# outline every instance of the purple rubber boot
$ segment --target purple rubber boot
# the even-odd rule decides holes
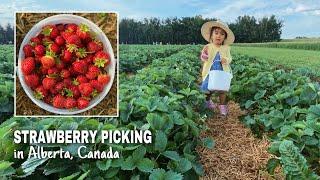
[[[220,114],[224,116],[227,116],[228,112],[228,108],[227,105],[219,105]]]

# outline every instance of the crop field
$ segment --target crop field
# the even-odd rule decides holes
[[[311,74],[315,76],[320,76],[320,71],[319,73],[320,65],[320,51],[305,50],[299,49],[290,49],[278,48],[256,47],[243,47],[233,46],[231,52],[233,54],[238,54],[247,55],[252,57],[256,57],[261,60],[265,60],[270,63],[277,66],[282,66],[286,68],[295,69],[299,68],[303,69]]]
[[[297,49],[312,50],[319,51],[320,49],[320,39],[318,40],[308,40],[292,41],[282,42],[284,41],[278,42],[260,43],[238,43],[233,46],[248,47],[257,47],[274,48],[278,48],[293,49]]]
[[[146,45],[121,45],[120,50],[120,118],[114,118],[9,118],[0,125],[0,154],[1,158],[0,165],[1,176],[14,177],[45,178],[82,179],[126,179],[130,177],[134,179],[195,179],[205,173],[195,148],[199,145],[210,149],[214,148],[214,140],[209,137],[201,139],[199,133],[207,128],[205,124],[206,119],[213,114],[204,107],[205,95],[199,91],[198,82],[201,64],[199,57],[201,46],[189,45],[181,46],[175,45],[171,46],[163,45],[150,46]],[[268,161],[267,169],[271,175],[278,166],[281,166],[288,179],[318,179],[320,174],[319,153],[320,143],[320,85],[309,78],[307,72],[300,69],[289,71],[275,66],[270,62],[263,59],[241,54],[233,50],[233,61],[232,65],[234,76],[229,96],[248,112],[242,118],[242,122],[259,137],[266,133],[272,143],[268,152],[276,156]],[[79,129],[110,130],[114,129],[129,130],[137,129],[142,130],[149,129],[153,135],[153,144],[103,144],[99,142],[86,145],[88,151],[93,150],[106,150],[110,146],[121,152],[120,159],[107,159],[103,160],[81,159],[75,155],[79,144],[40,145],[49,150],[60,148],[69,151],[76,156],[72,161],[63,159],[38,159],[34,158],[22,160],[13,159],[13,149],[28,151],[28,146],[12,143],[13,129]],[[320,65],[314,61],[314,66]]]
[[[13,87],[14,89],[13,80],[13,46],[11,45],[0,45],[0,123],[9,113],[10,115],[13,111]]]

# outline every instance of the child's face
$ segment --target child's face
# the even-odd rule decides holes
[[[225,39],[226,35],[224,30],[220,28],[215,28],[212,34],[212,39],[214,44],[219,45],[221,45]]]

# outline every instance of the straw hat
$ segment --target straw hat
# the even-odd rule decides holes
[[[222,29],[227,33],[227,37],[224,41],[224,44],[229,45],[233,43],[235,39],[235,37],[233,33],[229,28],[228,25],[218,20],[219,21],[210,21],[203,24],[201,28],[201,33],[204,39],[209,42],[210,36],[210,32],[212,27],[218,27]]]

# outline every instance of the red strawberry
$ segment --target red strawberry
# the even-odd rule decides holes
[[[39,68],[39,72],[43,75],[47,75],[48,73],[48,69],[47,69],[42,66]]]
[[[55,26],[57,27],[57,29],[61,32],[65,30],[65,28],[64,24],[59,24]]]
[[[70,109],[76,107],[77,105],[77,101],[73,98],[72,97],[68,97],[67,99],[66,97],[65,104],[66,105],[64,105],[66,109]]]
[[[51,94],[52,95],[56,95],[60,93],[56,90],[58,89],[53,88],[49,90]]]
[[[69,78],[70,77],[70,73],[67,69],[63,69],[60,74],[61,77],[65,79],[65,78]]]
[[[58,91],[56,92],[61,92],[64,88],[65,86],[63,82],[58,82],[55,86],[54,90],[55,89]]]
[[[79,90],[78,86],[74,85],[71,85],[69,88],[69,89],[72,93],[72,97],[77,98],[78,98],[82,95],[81,94]]]
[[[40,45],[36,45],[34,49],[34,51],[35,55],[42,56],[44,55],[45,51],[45,47],[43,45],[39,44]]]
[[[43,79],[42,82],[43,86],[46,90],[50,90],[51,89],[55,86],[56,82],[57,81],[53,78],[47,77]]]
[[[72,82],[70,78],[65,78],[67,79],[63,79],[64,86],[68,88],[69,87],[72,85]]]
[[[81,75],[79,75],[76,79],[78,83],[82,84],[83,83],[87,83],[89,81],[85,76]]]
[[[32,73],[32,72],[35,68],[35,61],[33,57],[29,57],[27,58],[23,60],[22,59],[21,66],[23,74],[27,75]]]
[[[66,49],[62,52],[62,56],[61,54],[62,58],[62,60],[67,63],[70,62],[71,62],[72,58],[73,57],[72,52],[71,52]]]
[[[88,43],[87,46],[88,51],[91,52],[95,53],[99,51],[103,50],[103,48],[101,42],[92,41]]]
[[[80,24],[77,29],[76,33],[80,38],[84,40],[85,39],[89,37],[90,37],[90,30],[88,26],[84,24]]]
[[[56,67],[60,70],[61,70],[65,68],[65,63],[59,59],[56,59]]]
[[[72,24],[67,24],[66,29],[68,32],[76,32],[78,27],[78,25],[71,23]]]
[[[47,73],[49,74],[47,75],[56,75],[60,72],[59,71],[56,67],[51,67],[53,68],[48,69]]]
[[[90,96],[94,89],[93,88],[91,84],[89,83],[83,83],[79,85],[79,89],[80,93],[84,96]]]
[[[41,65],[41,58],[42,56],[35,55],[35,61],[36,63],[40,63]]]
[[[65,43],[65,39],[61,36],[57,36],[55,39],[55,43],[60,46],[63,46]]]
[[[75,35],[70,35],[72,36],[67,37],[66,42],[68,44],[77,45],[75,46],[80,46],[81,44],[81,38],[80,40],[79,36]]]
[[[103,85],[98,82],[98,81],[94,79],[95,80],[90,80],[90,83],[94,88],[95,89],[99,92],[102,92],[104,87]]]
[[[24,77],[25,79],[26,84],[33,89],[37,87],[39,84],[39,76],[35,74],[29,74],[31,75],[27,75]]]
[[[27,44],[23,47],[23,51],[25,55],[25,58],[30,57],[34,56],[33,55],[33,46],[29,45],[31,44]]]
[[[106,85],[110,80],[110,76],[107,74],[102,74],[98,75],[98,79],[97,77],[98,82],[102,84],[102,85]]]
[[[47,96],[43,98],[43,101],[48,104],[51,104],[52,102],[52,97],[51,96]]]
[[[42,43],[46,46],[47,46],[53,43],[53,42],[50,37],[45,37],[42,39]]]
[[[36,45],[41,44],[42,40],[39,36],[35,36],[37,37],[33,37],[29,40],[32,42],[32,45]]]
[[[72,66],[71,65],[68,69],[72,77],[73,76],[77,76],[78,74],[76,71],[75,72]]]
[[[74,70],[75,71],[81,74],[85,74],[86,73],[88,69],[87,64],[85,61],[81,60],[82,61],[76,61],[72,63],[72,66]]]
[[[89,105],[89,101],[86,99],[82,97],[80,97],[77,101],[77,106],[79,109],[83,109],[87,107]]]
[[[61,34],[64,39],[65,40],[69,38],[67,37],[71,37],[70,36],[75,34],[72,32],[67,31],[63,31],[62,33],[61,31]]]
[[[38,86],[35,90],[35,94],[34,92],[35,98],[39,99],[43,99],[44,98],[48,95],[48,91],[45,89],[44,88],[41,84],[40,86]]]
[[[96,53],[93,59],[93,64],[94,62],[95,66],[100,67],[106,67],[109,63],[110,65],[110,58],[109,54],[103,51],[100,51]]]
[[[59,95],[56,95],[53,99],[52,103],[54,107],[62,109],[63,108],[64,108],[65,103],[65,99],[62,95],[58,94]]]
[[[48,69],[54,66],[55,64],[55,60],[52,56],[48,55],[45,56],[44,55],[41,59],[41,62],[43,66],[43,67]]]
[[[87,62],[87,64],[92,64],[93,57],[94,56],[90,54],[86,56],[83,60]]]
[[[90,65],[87,73],[86,76],[88,79],[95,79],[100,73],[100,69],[97,67],[93,65]]]
[[[60,51],[60,47],[55,43],[53,43],[48,46],[50,51],[55,52],[53,53],[58,54]]]
[[[53,39],[57,37],[58,36],[60,32],[59,31],[55,25],[49,25],[45,26],[42,30],[42,34],[49,37]]]

